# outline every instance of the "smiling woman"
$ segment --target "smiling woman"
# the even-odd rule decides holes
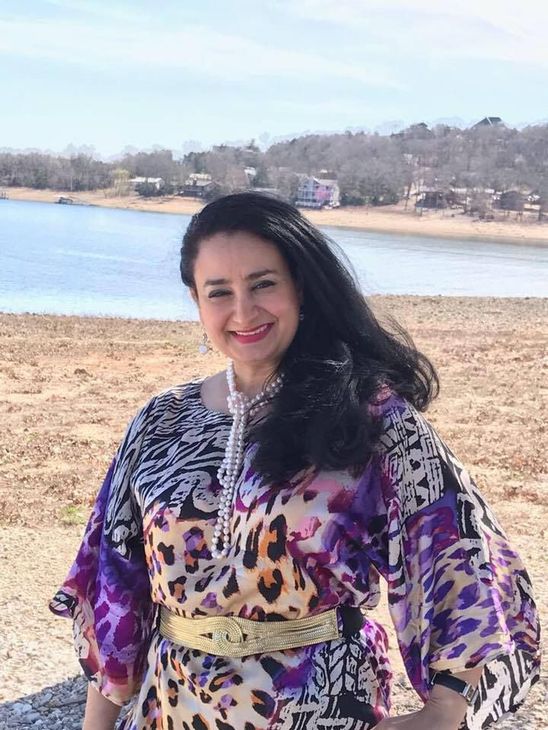
[[[121,723],[122,730],[303,730],[322,727],[343,730],[472,730],[486,728],[507,712],[516,710],[539,675],[539,622],[527,573],[469,474],[421,414],[437,391],[436,371],[402,331],[393,334],[382,328],[328,240],[289,204],[249,193],[220,198],[194,216],[182,242],[181,275],[199,308],[202,324],[215,345],[230,359],[226,371],[173,388],[153,398],[132,421],[98,497],[76,562],[50,607],[58,614],[73,617],[79,659],[90,681],[84,730],[111,730],[122,704],[136,694]],[[410,682],[425,703],[420,712],[389,718],[391,679],[386,632],[374,617],[381,577],[386,580],[391,614]]]
[[[294,338],[299,324],[300,295],[286,262],[275,245],[253,234],[245,232],[218,233],[201,242],[194,264],[194,284],[191,291],[198,305],[201,321],[212,343],[234,362],[240,382],[245,392],[260,391],[264,382],[274,373]]]

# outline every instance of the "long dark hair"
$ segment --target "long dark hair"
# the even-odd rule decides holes
[[[300,470],[311,466],[321,469],[358,469],[367,462],[378,439],[380,424],[370,416],[365,405],[373,399],[381,386],[386,384],[422,411],[437,394],[439,385],[435,370],[429,359],[416,349],[409,335],[393,321],[390,332],[379,323],[365,299],[336,245],[289,204],[276,198],[251,192],[223,196],[209,204],[192,218],[182,242],[180,268],[182,280],[187,287],[195,288],[193,269],[201,241],[218,233],[248,232],[274,244],[286,261],[303,297],[303,317],[296,335],[279,366],[285,382],[269,413],[255,428],[252,436],[258,444],[254,465],[264,476],[274,481],[287,479]]]

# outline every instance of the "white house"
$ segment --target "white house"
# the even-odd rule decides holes
[[[138,185],[146,184],[154,186],[158,190],[164,187],[164,180],[160,177],[136,177],[129,180],[130,187],[135,191]]]

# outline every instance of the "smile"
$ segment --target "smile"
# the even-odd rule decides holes
[[[248,336],[257,334],[260,332],[264,331],[268,328],[269,324],[264,324],[253,330],[243,331],[235,331],[237,335]]]
[[[252,330],[242,331],[234,331],[231,333],[239,342],[246,343],[252,343],[260,340],[267,335],[275,323],[267,323]]]

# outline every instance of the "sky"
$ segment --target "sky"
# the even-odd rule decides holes
[[[386,133],[419,121],[468,125],[487,115],[498,116],[514,127],[548,120],[548,4],[543,0],[460,0],[451,4],[422,0],[158,0],[0,0],[0,148],[62,151],[87,146],[105,159],[127,148],[149,149],[160,146],[182,153],[222,143],[243,143],[253,139],[262,146],[305,133],[366,130]]]

